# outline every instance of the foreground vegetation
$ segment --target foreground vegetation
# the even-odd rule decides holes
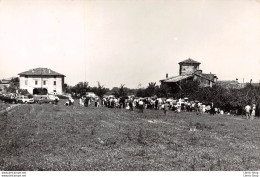
[[[29,105],[20,105],[15,107],[8,112],[1,113],[0,118],[0,170],[112,170],[208,170],[260,170],[260,155],[259,151],[260,145],[260,123],[259,119],[251,121],[245,120],[244,117],[235,117],[219,115],[211,116],[206,114],[202,115],[197,115],[194,113],[178,113],[170,112],[165,116],[162,111],[156,110],[145,110],[144,114],[137,111],[131,112],[127,110],[89,107],[87,108],[81,107],[77,104],[72,107],[66,107],[59,103],[59,105],[46,104],[44,105],[33,104]]]

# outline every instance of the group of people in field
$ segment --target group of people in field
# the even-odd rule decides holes
[[[145,109],[163,110],[165,114],[170,110],[172,111],[179,112],[197,112],[197,114],[201,114],[206,113],[214,114],[218,113],[223,114],[225,113],[221,110],[213,106],[213,103],[208,105],[203,104],[197,101],[190,101],[189,102],[187,98],[177,100],[161,98],[154,98],[150,97],[146,98],[128,97],[123,97],[117,98],[110,96],[112,97],[105,97],[101,99],[97,97],[93,98],[84,96],[79,99],[79,104],[82,106],[88,107],[92,102],[94,102],[96,107],[102,106],[103,107],[122,109],[125,109],[133,111],[135,109],[139,110],[140,112],[144,112]]]
[[[257,105],[253,104],[250,106],[249,104],[245,106],[246,118],[246,119],[250,120],[248,119],[254,120],[255,116],[256,106]]]
[[[198,101],[189,101],[188,98],[180,99],[176,100],[163,98],[150,97],[144,98],[138,98],[133,96],[123,97],[117,98],[112,96],[108,97],[105,97],[101,99],[98,97],[94,97],[82,96],[79,100],[79,104],[84,107],[87,107],[94,102],[95,107],[104,107],[120,109],[126,109],[132,111],[136,109],[143,113],[145,109],[163,110],[165,115],[167,114],[167,111],[182,112],[196,112],[197,114],[201,114],[208,113],[212,115],[217,114],[225,114],[224,110],[219,108],[215,107],[213,103],[208,104],[204,104]],[[246,117],[248,119],[254,119],[255,115],[256,106],[254,103],[252,106],[248,105],[245,107]],[[74,101],[73,97],[69,97],[68,101],[64,104],[68,106],[73,105]],[[227,113],[228,116],[231,113]]]

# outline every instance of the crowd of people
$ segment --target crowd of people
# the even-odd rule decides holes
[[[222,114],[220,115],[226,114],[230,116],[231,112],[225,112],[221,109],[214,106],[214,103],[203,104],[202,102],[196,101],[191,101],[187,98],[179,99],[178,100],[162,98],[150,97],[144,98],[140,98],[132,96],[116,98],[117,97],[111,96],[103,97],[102,99],[98,97],[94,97],[82,96],[79,100],[79,104],[84,107],[88,107],[90,104],[94,103],[95,107],[105,107],[119,109],[126,109],[132,111],[136,109],[140,112],[144,112],[145,109],[163,110],[165,115],[167,114],[167,111],[173,111],[178,113],[181,112],[196,112],[197,114],[201,114],[208,113],[212,115],[217,114]],[[246,119],[254,119],[255,115],[256,106],[254,103],[252,106],[248,105],[244,108],[246,115]],[[74,99],[71,96],[65,104],[65,105],[69,106],[74,104]]]
[[[224,111],[218,108],[214,107],[214,103],[208,104],[204,104],[198,101],[189,101],[188,98],[180,99],[176,100],[172,99],[160,98],[153,97],[143,98],[138,98],[133,96],[117,98],[112,96],[108,97],[105,97],[101,99],[97,97],[93,97],[83,96],[79,99],[79,104],[82,106],[87,107],[92,103],[94,102],[96,108],[101,106],[104,107],[121,109],[126,109],[132,111],[137,108],[140,112],[144,112],[145,109],[164,110],[165,115],[169,110],[177,112],[195,112],[198,114],[208,113],[213,114],[224,114]],[[65,105],[70,106],[68,105],[73,105],[74,101],[71,96],[65,104]]]

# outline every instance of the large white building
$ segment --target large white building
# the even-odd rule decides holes
[[[35,68],[37,69],[32,69],[28,71],[23,72],[18,74],[20,77],[20,89],[24,89],[28,90],[29,93],[34,94],[39,94],[39,88],[43,89],[46,93],[50,93],[63,94],[64,80],[65,75],[58,73],[50,69],[46,68]]]

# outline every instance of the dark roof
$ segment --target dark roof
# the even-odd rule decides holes
[[[223,84],[238,84],[238,81],[236,80],[220,80],[216,83]]]
[[[178,81],[192,77],[194,75],[195,75],[204,79],[209,80],[213,82],[215,82],[214,79],[216,77],[218,77],[214,74],[207,74],[201,73],[203,74],[196,73],[192,73],[194,74],[188,74],[175,76],[160,80],[162,82],[178,82]]]
[[[215,82],[214,79],[214,75],[212,74],[205,74],[201,73],[203,74],[193,73],[195,75],[202,78],[210,81]]]
[[[39,76],[39,75],[46,76],[65,76],[65,75],[58,73],[50,69],[46,68],[34,68],[36,69],[31,69],[31,70],[20,73],[17,75],[21,75],[36,76],[36,75]]]
[[[192,74],[186,74],[188,75],[183,75],[175,76],[161,80],[159,81],[164,82],[177,82],[181,80],[188,79],[186,78],[192,77]]]
[[[211,80],[215,80],[213,79],[218,77],[214,74],[206,74],[202,73],[201,75]]]
[[[216,84],[228,89],[232,88],[233,89],[237,89],[244,88],[246,84],[240,83],[236,80],[220,80],[219,82],[218,80]]]
[[[0,84],[8,84],[12,81],[10,80],[8,80],[4,79],[2,80],[0,80]]]
[[[181,62],[178,63],[180,64],[201,64],[201,63],[189,58]]]

